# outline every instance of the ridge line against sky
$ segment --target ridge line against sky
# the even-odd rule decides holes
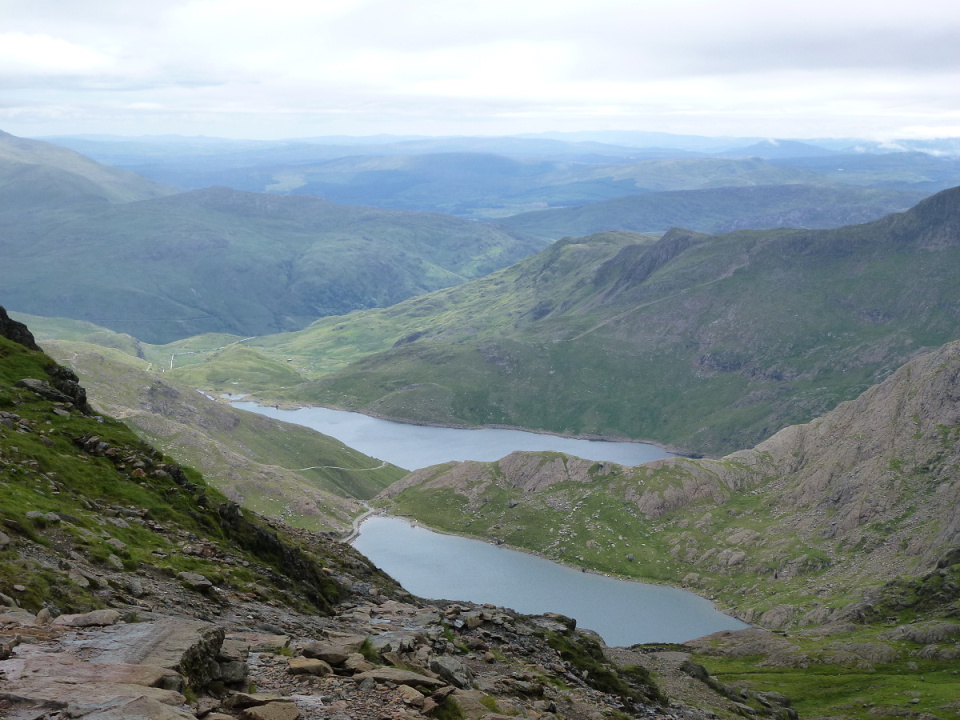
[[[481,4],[459,0],[168,0],[139,4],[122,0],[0,0],[0,129],[22,136],[93,133],[128,135],[173,134],[265,139],[343,134],[498,135],[548,131],[639,130],[687,134],[774,137],[942,138],[960,136],[960,6],[955,0],[888,1],[808,0],[803,3],[772,3],[755,0],[489,0]]]

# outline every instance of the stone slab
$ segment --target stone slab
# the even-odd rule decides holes
[[[438,688],[448,684],[444,681],[417,673],[396,668],[378,668],[354,675],[354,679],[359,682],[365,679],[370,678],[378,682],[392,682],[399,685],[420,686],[428,688]]]

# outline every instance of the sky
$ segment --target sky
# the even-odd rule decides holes
[[[807,138],[852,137],[875,139],[960,137],[960,3],[956,0],[806,0],[794,2],[771,0],[329,0],[0,0],[0,129],[25,137],[92,133],[130,135],[171,134],[260,139],[333,135],[498,135],[553,131],[634,130],[706,135]]]

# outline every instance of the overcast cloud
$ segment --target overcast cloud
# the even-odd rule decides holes
[[[453,0],[152,0],[0,0],[0,129],[26,136],[85,133],[201,135],[260,138],[345,134],[503,134],[556,130],[629,129],[701,134],[782,137],[960,137],[960,4],[955,0],[920,0],[913,2],[818,0],[790,3],[750,0],[486,0],[482,3]]]

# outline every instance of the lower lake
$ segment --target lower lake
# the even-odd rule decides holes
[[[395,517],[372,516],[363,522],[353,545],[410,592],[422,597],[490,603],[530,614],[557,612],[577,619],[578,627],[590,629],[600,634],[608,645],[619,646],[653,642],[681,642],[722,630],[742,629],[748,625],[717,610],[711,602],[695,594],[675,588],[622,580],[584,572],[525,553],[467,538],[437,533]]]
[[[509,429],[467,429],[414,425],[374,418],[359,413],[314,407],[285,410],[246,401],[234,401],[232,406],[287,422],[303,425],[335,438],[358,451],[409,470],[414,470],[453,460],[495,461],[517,450],[538,451],[560,451],[586,459],[628,465],[637,465],[674,455],[657,446],[646,443],[587,440]]]

